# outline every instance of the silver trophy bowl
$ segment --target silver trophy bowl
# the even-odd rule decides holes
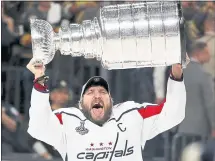
[[[102,66],[107,69],[119,69],[136,68],[149,67],[166,66],[178,63],[181,63],[185,68],[186,64],[186,55],[184,29],[184,21],[181,6],[179,2],[143,2],[141,3],[137,3],[125,4],[106,6],[100,9],[100,15],[92,20],[85,20],[80,24],[73,24],[61,26],[59,33],[55,33],[49,23],[43,20],[39,20],[37,19],[31,20],[31,32],[33,51],[34,57],[42,60],[44,64],[48,64],[53,58],[56,50],[60,50],[62,55],[70,55],[74,57],[78,57],[82,56],[88,59],[96,58],[99,61],[101,61]]]
[[[55,54],[55,50],[54,37],[55,37],[54,34],[52,26],[50,24],[43,20],[32,19],[30,20],[31,28],[31,35],[32,43],[33,57],[40,60],[45,64],[48,64],[53,58]]]

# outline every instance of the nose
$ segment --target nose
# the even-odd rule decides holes
[[[101,96],[100,92],[99,91],[95,91],[94,94],[95,99],[96,98],[100,98]]]

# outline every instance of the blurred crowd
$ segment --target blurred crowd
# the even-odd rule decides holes
[[[35,153],[44,158],[48,160],[52,159],[54,157],[60,157],[59,153],[52,147],[40,141],[36,140],[30,136],[27,132],[28,124],[28,120],[26,120],[23,116],[17,109],[17,108],[10,104],[2,102],[2,107],[1,111],[2,115],[2,154],[9,154],[13,152],[20,153]],[[67,103],[68,103],[72,96],[71,92],[66,82],[64,81],[60,81],[56,86],[52,87],[52,88],[50,96],[50,101],[51,107],[53,111],[58,109],[61,108],[67,107]]]
[[[14,2],[7,1],[1,2],[2,12],[2,37],[7,37],[7,39],[2,39],[2,50],[4,54],[2,56],[2,61],[5,63],[12,63],[12,65],[17,64],[22,65],[26,63],[25,61],[20,59],[26,59],[32,57],[31,47],[30,24],[30,19],[35,18],[47,20],[53,27],[56,32],[58,31],[59,27],[65,23],[78,23],[87,18],[91,18],[95,15],[98,10],[100,6],[100,2],[87,1],[67,2],[62,1],[56,2],[47,2],[43,1],[33,2],[34,1],[26,2]],[[19,62],[16,57],[16,59],[11,60],[13,56],[20,57]]]
[[[183,12],[185,20],[186,31],[185,32],[187,53],[191,59],[190,63],[184,71],[184,79],[187,91],[187,98],[186,117],[182,124],[169,131],[169,136],[171,141],[178,132],[188,137],[189,143],[193,142],[193,135],[196,141],[209,140],[211,154],[207,151],[202,160],[207,161],[212,161],[212,152],[215,152],[215,145],[210,143],[215,139],[215,40],[215,2],[211,1],[182,1]],[[97,15],[100,7],[105,5],[121,3],[131,3],[131,1],[122,1],[118,2],[110,1],[76,1],[72,2],[68,1],[47,2],[43,1],[1,1],[1,7],[2,11],[1,18],[1,30],[2,37],[1,41],[2,45],[1,51],[2,55],[2,66],[6,67],[11,66],[25,67],[32,57],[32,51],[30,29],[30,18],[36,18],[43,19],[49,22],[57,33],[59,26],[70,23],[79,23],[86,19],[91,19]],[[59,157],[59,154],[51,147],[31,137],[27,133],[28,120],[23,117],[23,111],[14,107],[13,102],[9,102],[5,101],[5,90],[2,86],[2,154],[14,152],[27,153],[36,153],[47,159],[51,159],[54,157]],[[162,102],[165,97],[167,80],[170,71],[170,67],[164,67],[162,68],[145,68],[119,71],[121,76],[119,79],[122,92],[122,98],[118,101],[124,101],[128,98],[138,102],[151,102],[158,103]],[[60,80],[56,86],[52,87],[50,99],[52,109],[55,110],[66,106],[72,98],[72,92],[71,88],[66,81]],[[25,68],[22,73],[21,80],[22,90],[24,94],[24,99],[30,96],[33,80],[32,76]],[[152,156],[159,151],[159,147],[163,148],[163,143],[157,145],[160,135],[147,145],[147,149],[153,149]],[[4,85],[7,80],[7,74],[2,71],[2,84]],[[116,87],[113,85],[116,72],[109,73],[113,80],[111,86]],[[183,161],[192,161],[192,157],[187,160],[185,156]],[[49,66],[50,70],[54,68],[51,62]],[[70,64],[64,62],[65,67]],[[134,78],[126,82],[127,78]],[[117,88],[113,88],[113,93]]]

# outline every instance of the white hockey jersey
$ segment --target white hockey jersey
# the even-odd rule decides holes
[[[144,147],[146,141],[167,130],[177,125],[184,119],[185,115],[186,93],[184,83],[183,81],[176,81],[169,79],[168,83],[166,101],[162,104],[159,105],[146,103],[141,104],[131,101],[122,103],[114,106],[113,109],[113,113],[110,119],[101,127],[88,120],[78,108],[64,108],[54,112],[52,112],[49,102],[49,93],[41,93],[34,89],[33,89],[31,98],[30,119],[28,132],[33,137],[55,147],[59,152],[64,160],[65,161],[95,161],[99,160],[108,161],[142,161],[142,150]]]

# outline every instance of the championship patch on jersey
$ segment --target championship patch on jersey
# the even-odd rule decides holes
[[[76,132],[80,134],[80,135],[84,135],[88,133],[90,131],[88,129],[84,127],[85,121],[81,121],[80,124],[81,125],[75,128]]]

